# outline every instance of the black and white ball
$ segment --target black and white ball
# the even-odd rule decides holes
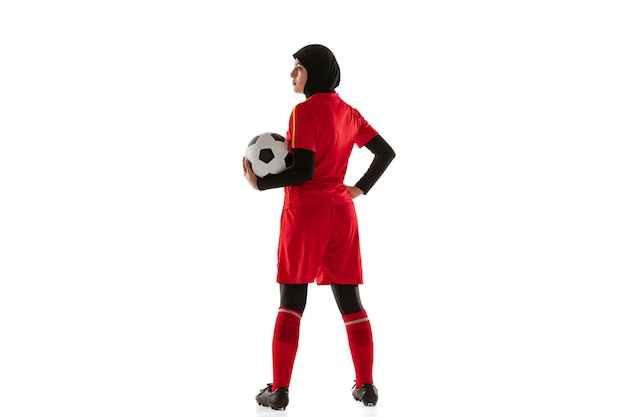
[[[254,137],[249,143],[245,155],[247,159],[251,164],[253,172],[259,177],[264,177],[270,174],[279,174],[292,166],[293,162],[293,154],[289,151],[288,144],[285,138],[279,134],[270,132],[266,132]]]

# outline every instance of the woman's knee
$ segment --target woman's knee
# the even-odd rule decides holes
[[[295,310],[303,313],[306,305],[307,296],[308,284],[280,284],[280,306]]]
[[[339,309],[342,315],[355,313],[363,310],[363,308],[360,297],[359,289],[358,285],[347,285],[331,284],[332,290]]]

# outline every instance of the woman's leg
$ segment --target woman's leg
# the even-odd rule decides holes
[[[273,379],[272,392],[279,388],[288,388],[289,386],[293,367],[298,346],[300,322],[306,303],[308,284],[280,284],[280,305],[276,320],[272,345],[273,369]]]
[[[332,290],[346,326],[347,335],[356,374],[356,389],[361,388],[363,384],[373,384],[372,369],[373,371],[373,341],[370,323],[368,316],[362,305],[358,285],[345,285],[331,284]]]
[[[280,306],[284,307],[303,313],[306,305],[308,288],[308,284],[280,284]]]
[[[358,285],[347,285],[331,284],[332,291],[338,306],[342,315],[352,314],[363,310],[363,308],[360,297],[359,289]]]

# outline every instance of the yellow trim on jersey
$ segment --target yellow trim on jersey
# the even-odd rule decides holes
[[[296,107],[298,106],[295,106],[292,111],[292,129],[291,142],[292,148],[295,148],[296,127]]]

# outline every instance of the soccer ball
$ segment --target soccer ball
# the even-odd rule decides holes
[[[253,172],[259,177],[264,177],[270,174],[279,174],[292,166],[293,162],[293,154],[289,151],[288,144],[284,137],[276,133],[266,132],[254,137],[249,143],[245,154],[246,158],[251,164]]]

